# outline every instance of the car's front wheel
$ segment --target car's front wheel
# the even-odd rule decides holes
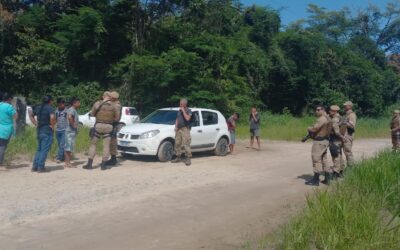
[[[215,155],[220,156],[224,156],[228,153],[229,147],[229,143],[227,139],[225,138],[221,138],[218,142],[214,151]]]
[[[158,159],[162,162],[166,162],[171,160],[174,154],[174,146],[172,142],[170,141],[166,141],[162,142],[159,148],[158,153]]]

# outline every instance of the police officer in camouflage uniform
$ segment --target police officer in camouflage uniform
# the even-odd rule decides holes
[[[175,150],[176,158],[171,162],[176,163],[183,161],[181,159],[182,151],[185,150],[186,157],[185,164],[190,167],[191,163],[191,158],[192,156],[191,151],[191,147],[190,122],[192,115],[192,111],[188,107],[188,101],[185,99],[180,99],[180,107],[177,116],[175,124],[175,130],[176,134],[175,139]]]
[[[110,152],[110,144],[113,128],[113,123],[117,121],[118,117],[120,116],[119,111],[116,107],[112,102],[112,98],[109,91],[104,93],[102,101],[97,101],[93,106],[91,110],[91,115],[96,117],[96,122],[94,128],[94,132],[92,135],[91,144],[89,150],[89,156],[88,163],[82,168],[87,169],[93,169],[93,160],[95,156],[96,152],[96,144],[102,137],[103,141],[103,156],[101,166],[101,170],[107,170],[107,165],[106,163],[109,158]]]
[[[113,125],[113,131],[110,144],[110,151],[111,159],[107,161],[107,165],[112,166],[114,166],[118,164],[117,157],[118,152],[117,147],[117,135],[120,130],[121,130],[122,126],[121,122],[120,124],[122,106],[119,100],[119,93],[115,91],[114,91],[110,93],[112,103],[116,106],[114,107],[119,111],[119,115]]]
[[[341,118],[339,113],[340,109],[340,107],[336,105],[332,105],[330,108],[329,112],[331,119],[332,126],[331,135],[331,139],[332,143],[336,146],[338,152],[337,156],[332,155],[333,166],[333,170],[334,178],[342,177],[342,174],[344,169],[344,165],[342,153],[343,144],[346,140],[345,136],[340,131],[340,122]]]
[[[345,135],[345,140],[343,143],[343,150],[346,157],[347,162],[347,166],[351,166],[354,162],[354,158],[353,154],[352,149],[354,138],[354,134],[356,126],[356,120],[357,118],[355,112],[352,110],[353,104],[351,101],[348,101],[343,104],[345,112],[346,112],[340,124],[340,128],[341,134]]]
[[[329,116],[325,113],[325,108],[319,105],[316,109],[317,122],[313,126],[308,128],[308,132],[312,135],[313,142],[311,154],[312,158],[314,177],[310,180],[305,183],[306,185],[319,186],[319,180],[320,172],[324,171],[327,179],[332,175],[332,169],[328,166],[327,161],[327,152],[329,144],[329,136],[331,129],[331,125]]]

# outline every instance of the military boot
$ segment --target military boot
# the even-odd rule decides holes
[[[83,169],[92,170],[93,168],[92,164],[93,166],[93,159],[88,159],[88,160],[87,164],[83,166]]]
[[[107,167],[107,161],[102,161],[100,165],[102,171],[109,169]]]
[[[319,173],[314,173],[314,177],[311,179],[305,182],[306,185],[317,186],[319,186],[319,181],[320,183],[319,177]]]
[[[188,166],[192,165],[191,164],[191,158],[189,157],[187,157],[185,161],[185,165]]]
[[[109,166],[113,166],[117,165],[118,161],[117,162],[117,157],[115,155],[111,155],[111,159],[106,162],[107,165]]]
[[[325,178],[322,182],[323,184],[327,185],[331,184],[330,183],[333,179],[333,173],[331,173],[325,172]]]
[[[176,158],[175,159],[170,162],[172,163],[178,163],[182,161],[181,156],[176,156]]]

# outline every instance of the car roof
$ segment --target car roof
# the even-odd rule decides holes
[[[205,111],[216,112],[220,112],[217,110],[215,110],[203,108],[189,107],[189,109],[191,109],[193,111]],[[162,108],[157,110],[169,110],[178,111],[179,109],[179,107],[170,107],[166,108]]]

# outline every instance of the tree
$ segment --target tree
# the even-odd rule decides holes
[[[65,60],[64,49],[55,44],[38,38],[38,35],[32,34],[32,30],[27,30],[27,33],[17,33],[18,41],[25,46],[17,48],[17,53],[11,56],[5,57],[5,66],[8,73],[15,77],[14,84],[10,88],[11,91],[19,92],[26,95],[29,95],[31,90],[34,89],[39,92],[44,93],[47,91],[50,85],[61,82],[62,76],[65,72]]]

